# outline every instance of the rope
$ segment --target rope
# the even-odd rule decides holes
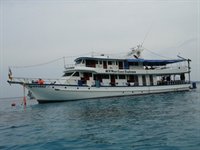
[[[38,64],[31,65],[23,66],[9,66],[12,68],[17,68],[15,69],[24,68],[28,68],[41,66],[49,64],[57,61],[61,59],[63,59],[63,57],[61,58],[57,58],[57,59],[46,62]]]
[[[64,60],[64,67],[65,65],[65,60],[66,58],[70,58],[79,57],[85,55],[92,54],[92,56],[99,55],[103,53],[94,52],[89,52],[91,53],[87,53],[80,55],[67,56],[58,58],[47,62],[36,64],[32,65],[18,66],[10,66],[8,67],[18,69],[23,68],[27,68],[38,67],[46,65],[62,60]],[[172,59],[172,58],[161,55],[150,50],[146,48],[143,49],[151,53],[160,57],[166,58],[168,59]],[[114,54],[105,54],[104,52],[105,55],[116,56],[122,54],[122,52]]]
[[[38,67],[50,64],[61,60],[64,60],[64,64],[65,62],[66,57],[67,58],[71,58],[80,56],[79,54],[78,56],[76,55],[72,56],[66,56],[55,59],[47,62],[36,64],[32,65],[18,66],[10,66],[8,67],[18,69],[23,68],[27,68]],[[84,54],[81,56],[88,54],[88,53]]]
[[[174,58],[167,57],[154,52],[146,48],[143,49],[157,56],[167,59],[172,59]]]

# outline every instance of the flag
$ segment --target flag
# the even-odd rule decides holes
[[[9,71],[8,76],[11,81],[12,79],[12,72],[9,66]]]

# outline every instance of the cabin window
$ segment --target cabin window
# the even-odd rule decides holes
[[[86,60],[86,67],[94,67],[95,69],[96,65],[96,61],[94,60]]]
[[[92,77],[92,73],[83,73],[84,76]]]
[[[138,62],[129,62],[129,64],[128,62],[129,66],[138,66],[139,65]]]
[[[65,73],[63,76],[63,77],[68,76],[70,76],[74,73],[72,72],[67,72],[69,73]]]
[[[98,60],[96,60],[95,63],[98,64]]]
[[[112,61],[108,61],[108,65],[112,65]]]
[[[63,76],[63,77],[68,76],[73,76],[71,75],[75,76],[79,76],[79,72],[73,73],[75,72],[67,72],[69,73],[65,73]]]
[[[150,85],[151,85],[155,84],[153,82],[153,75],[151,75],[149,76],[150,80]]]
[[[109,79],[109,75],[105,74],[103,74],[102,77],[104,79]]]
[[[79,77],[79,72],[77,72],[72,75],[75,76]]]
[[[125,69],[129,69],[129,65],[127,61],[124,61],[124,67]]]
[[[146,86],[146,79],[145,75],[142,75],[143,86]]]
[[[101,82],[102,82],[102,75],[98,75],[100,74],[96,75],[96,73],[93,77],[93,80],[97,80]]]
[[[125,79],[125,75],[119,75],[119,79]]]
[[[185,74],[183,72],[180,76],[181,81],[185,81]]]
[[[123,69],[123,62],[121,61],[119,61],[119,69]]]
[[[130,66],[133,66],[133,62],[128,62],[129,67]]]
[[[128,78],[128,82],[138,82],[138,76],[136,75],[129,75]]]
[[[116,76],[114,75],[110,75],[111,80],[110,78],[110,80],[111,84],[110,82],[111,86],[115,86],[115,82]]]
[[[107,69],[107,62],[105,61],[103,61],[103,68],[106,69]]]
[[[80,59],[76,61],[76,64],[80,64],[82,61],[82,59]]]
[[[92,73],[83,73],[83,80],[89,80],[90,77],[92,77]]]
[[[99,61],[100,65],[102,65],[102,61]]]

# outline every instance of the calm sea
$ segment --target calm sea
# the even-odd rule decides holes
[[[34,100],[29,100],[26,109],[21,105],[22,101],[22,98],[0,100],[0,149],[21,150],[43,149],[48,150],[54,149],[58,150],[65,149],[96,150],[111,149],[116,150],[121,149],[125,150],[130,149],[141,150],[145,149],[160,150],[200,150],[200,89],[197,89],[190,92],[183,92],[151,95],[104,99],[86,100],[72,102],[43,104],[39,104]],[[10,106],[12,103],[16,103],[15,107]]]

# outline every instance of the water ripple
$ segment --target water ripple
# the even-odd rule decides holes
[[[195,91],[189,92],[172,93],[129,97],[102,99],[80,101],[63,103],[59,103],[40,105],[34,102],[28,104],[27,108],[25,109],[20,105],[14,108],[9,105],[11,104],[7,101],[3,104],[6,108],[1,108],[0,113],[0,149],[42,149],[87,149],[91,150],[98,149],[151,149],[161,149],[165,150],[172,149],[199,149],[200,145],[200,101],[199,88]]]

